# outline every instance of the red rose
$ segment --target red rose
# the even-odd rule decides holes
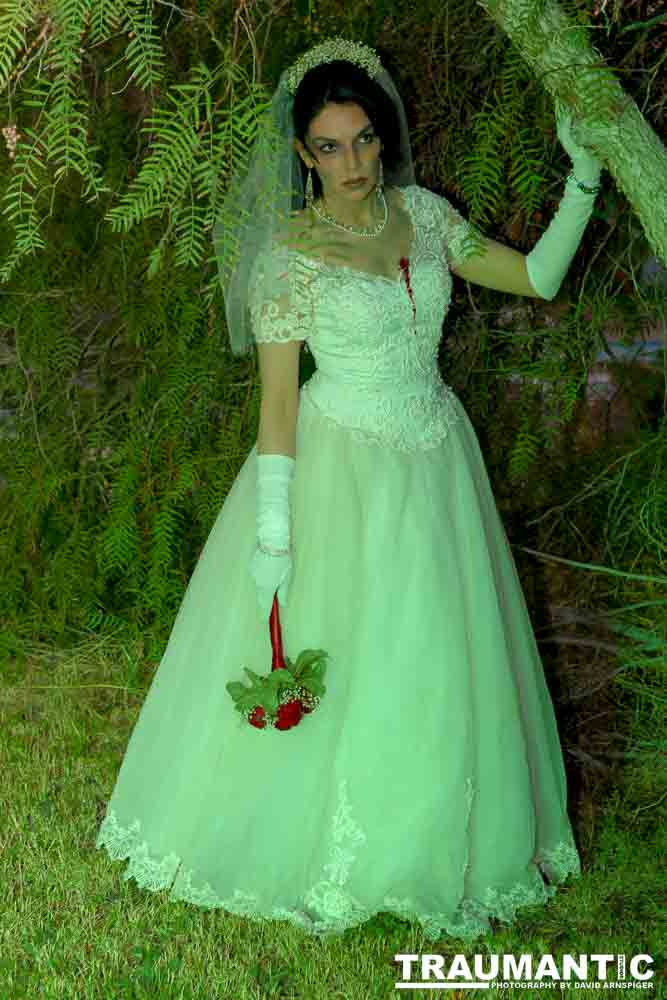
[[[265,712],[264,707],[258,706],[254,708],[248,717],[249,723],[257,728],[265,728],[266,724],[265,717]]]
[[[279,706],[275,723],[275,728],[281,730],[287,730],[298,724],[302,716],[303,710],[301,702],[297,697]]]

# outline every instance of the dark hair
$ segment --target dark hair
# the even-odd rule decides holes
[[[306,137],[310,123],[328,103],[356,103],[363,108],[382,142],[382,161],[385,171],[391,171],[402,164],[400,145],[400,124],[394,103],[381,85],[362,68],[346,60],[337,60],[311,68],[303,77],[294,98],[293,117],[295,135],[307,148]],[[323,191],[317,171],[313,171],[312,178],[314,196],[319,197]],[[304,187],[307,179],[307,168],[299,155]]]

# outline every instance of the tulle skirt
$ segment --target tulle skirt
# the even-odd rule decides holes
[[[448,933],[469,941],[490,931],[490,916],[510,924],[522,906],[545,904],[569,874],[580,874],[580,863],[567,813],[565,772],[555,715],[513,557],[497,509],[476,435],[460,401],[455,397],[457,419],[441,445],[408,453],[365,443],[302,398],[298,419],[295,475],[289,487],[294,565],[287,603],[280,610],[284,651],[293,661],[304,647],[327,650],[326,691],[319,706],[289,731],[255,729],[237,713],[225,683],[246,678],[243,666],[265,675],[272,665],[268,622],[261,617],[249,568],[256,544],[256,445],[249,453],[217,517],[188,584],[166,648],[131,734],[96,841],[114,859],[128,859],[123,878],[203,908],[219,907],[252,920],[288,921],[310,934],[338,934],[384,910],[420,924],[429,940]]]

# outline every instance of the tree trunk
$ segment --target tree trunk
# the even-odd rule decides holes
[[[477,4],[494,20],[520,52],[535,75],[554,99],[567,107],[572,115],[574,137],[603,163],[638,215],[649,243],[656,255],[667,267],[667,150],[630,96],[626,94],[611,70],[605,66],[603,58],[589,42],[587,28],[568,19],[556,0],[476,0]]]

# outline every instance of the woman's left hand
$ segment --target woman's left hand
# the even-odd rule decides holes
[[[585,126],[579,126],[574,122],[571,111],[559,100],[555,98],[557,125],[557,134],[562,145],[572,160],[574,167],[587,177],[590,178],[600,174],[603,164],[601,160],[582,146],[577,140],[581,138],[585,138],[586,130]],[[580,177],[577,173],[578,179],[585,180],[584,176]]]

